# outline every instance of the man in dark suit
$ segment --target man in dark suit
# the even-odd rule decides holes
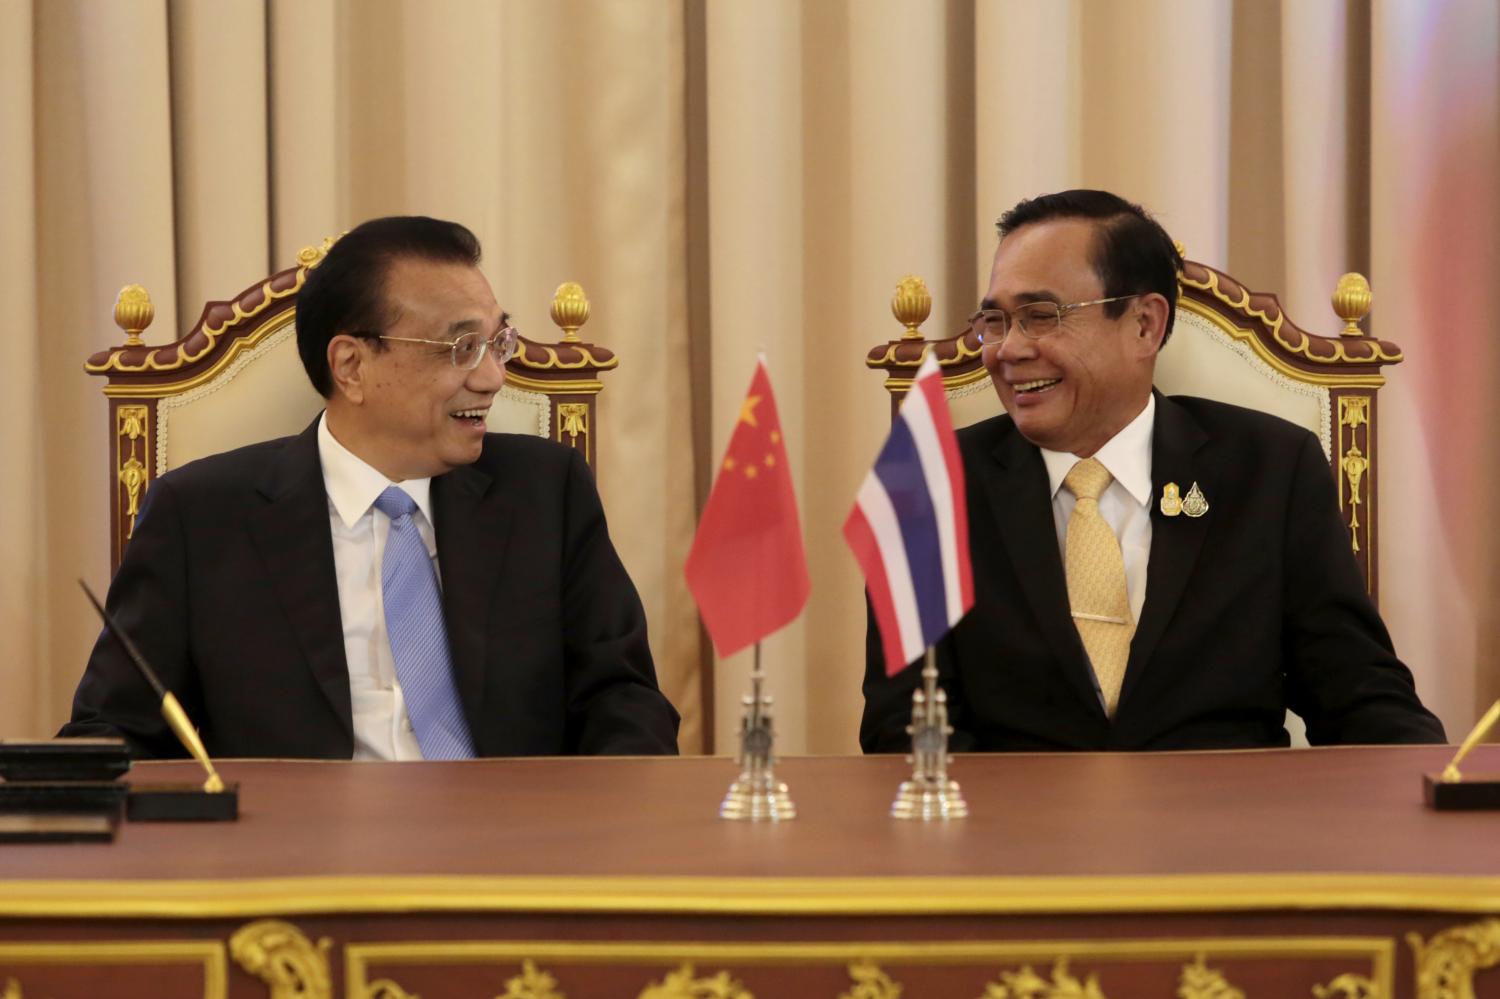
[[[108,597],[108,606],[197,724],[214,755],[386,759],[585,753],[674,753],[677,715],[657,686],[640,600],[610,542],[591,473],[576,451],[541,439],[486,433],[485,415],[502,384],[517,338],[480,269],[478,240],[460,225],[422,217],[368,221],[337,241],[298,293],[298,352],[327,409],[304,433],[204,459],[168,473],[152,485]],[[121,735],[143,756],[184,755],[160,716],[158,702],[110,637],[101,634],[77,691],[66,735]]]
[[[941,682],[948,693],[954,750],[1178,749],[1286,746],[1285,710],[1302,715],[1314,743],[1443,742],[1442,725],[1423,706],[1361,581],[1338,511],[1330,469],[1315,436],[1273,416],[1201,399],[1162,396],[1151,389],[1155,357],[1173,329],[1180,258],[1166,232],[1139,207],[1100,191],[1071,191],[1022,202],[1003,217],[989,291],[974,319],[988,371],[1007,413],[960,431],[975,589],[975,607],[937,648]],[[888,679],[873,619],[870,623],[861,743],[866,751],[905,751],[915,668]]]

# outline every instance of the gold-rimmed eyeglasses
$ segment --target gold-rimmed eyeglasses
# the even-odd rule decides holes
[[[984,345],[997,345],[1003,342],[1013,322],[1028,339],[1041,339],[1057,332],[1061,327],[1063,317],[1082,308],[1135,298],[1142,292],[1076,303],[1062,304],[1049,301],[1038,301],[1024,304],[1011,311],[1000,309],[981,309],[970,317],[971,328]]]
[[[462,334],[452,341],[396,336],[372,333],[360,334],[382,340],[426,344],[449,348],[451,362],[454,367],[464,370],[471,370],[477,367],[487,353],[491,353],[498,364],[503,365],[516,354],[519,344],[519,331],[513,326],[508,325],[487,337],[479,332],[470,332]]]

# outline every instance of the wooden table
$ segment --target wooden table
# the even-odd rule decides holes
[[[1440,747],[1353,748],[1232,753],[1021,755],[958,758],[954,766],[973,813],[966,821],[929,824],[895,822],[885,815],[897,784],[910,770],[900,758],[801,758],[780,764],[800,813],[788,824],[725,823],[714,816],[735,767],[724,759],[503,760],[404,764],[225,761],[220,770],[241,785],[241,821],[228,825],[125,824],[113,844],[0,846],[0,998],[114,996],[398,997],[848,999],[1062,999],[1285,997],[1500,996],[1500,882],[1500,813],[1432,813],[1421,805],[1421,772],[1439,770],[1451,751]],[[191,769],[179,763],[138,765],[132,780],[184,779]],[[1500,770],[1500,747],[1480,747],[1466,770]]]

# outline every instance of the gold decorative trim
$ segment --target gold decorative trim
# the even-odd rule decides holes
[[[978,999],[1107,999],[1094,974],[1081,982],[1068,972],[1069,958],[1065,956],[1057,958],[1052,968],[1050,979],[1042,979],[1028,963],[1017,972],[1001,972],[997,981],[987,983],[985,991]],[[1183,995],[1183,999],[1204,999],[1194,993]]]
[[[233,315],[217,328],[206,324],[201,328],[205,338],[203,349],[191,354],[181,340],[149,350],[139,364],[124,364],[121,352],[113,352],[103,364],[85,363],[85,370],[92,374],[105,374],[113,371],[127,374],[172,372],[192,365],[214,349],[220,336],[229,328],[261,314],[278,301],[295,294],[305,282],[306,267],[297,269],[295,281],[288,287],[278,291],[272,287],[273,277],[262,282],[259,289],[263,297],[259,304],[248,310],[242,309],[238,299],[228,303]],[[158,357],[175,348],[175,356],[169,361],[160,361]]]
[[[327,956],[333,942],[323,937],[315,947],[296,926],[280,920],[263,920],[246,925],[235,932],[229,942],[230,954],[241,967],[270,987],[270,999],[331,999],[332,987]]]
[[[721,971],[709,978],[696,978],[692,964],[683,964],[673,971],[668,973],[661,982],[652,983],[639,993],[637,999],[754,999],[753,994],[746,989],[726,971]]]
[[[581,435],[586,448],[589,433],[588,416],[589,406],[585,403],[562,403],[557,406],[557,440],[562,441],[565,434],[569,439],[564,442],[575,448],[579,446],[578,440]]]
[[[125,515],[130,519],[124,535],[126,541],[132,537],[140,504],[149,481],[148,469],[141,458],[149,453],[149,407],[142,405],[121,405],[116,409],[118,470],[116,475],[119,486],[125,490]],[[121,440],[129,441],[129,454],[125,454]],[[137,454],[137,440],[142,443],[142,454]]]
[[[1475,999],[1473,979],[1477,971],[1493,968],[1500,963],[1500,919],[1492,918],[1480,922],[1452,928],[1441,932],[1427,942],[1417,933],[1407,934],[1406,939],[1412,949],[1416,968],[1416,999]]]
[[[959,375],[945,375],[943,379],[945,392],[950,393],[958,389],[989,380],[989,372],[983,366]],[[888,376],[882,385],[892,393],[909,391],[915,379],[910,377]]]
[[[565,995],[560,991],[557,980],[549,973],[539,970],[531,959],[525,959],[522,963],[521,974],[507,980],[505,992],[498,995],[494,999],[566,999]]]
[[[1344,473],[1338,476],[1338,498],[1340,502],[1340,511],[1349,510],[1349,542],[1356,556],[1366,547],[1371,547],[1370,525],[1359,522],[1359,508],[1363,502],[1361,484],[1367,484],[1367,475],[1370,471],[1372,450],[1362,450],[1358,443],[1359,428],[1365,428],[1365,446],[1370,447],[1370,396],[1341,396],[1338,400],[1338,469]],[[1368,567],[1365,571],[1365,588],[1369,589],[1374,576]],[[1358,539],[1363,525],[1366,543],[1362,547]]]
[[[1373,983],[1370,999],[1390,999],[1394,985],[1395,941],[1389,937],[1196,937],[1142,940],[949,941],[873,942],[868,941],[719,943],[700,941],[631,941],[585,942],[551,940],[394,942],[350,944],[345,949],[347,987],[351,996],[362,996],[369,966],[504,963],[526,960],[584,964],[752,966],[778,964],[844,964],[856,986],[839,999],[898,999],[902,987],[880,969],[881,962],[915,966],[988,964],[1007,965],[1057,963],[1065,973],[1070,960],[1183,962],[1183,972],[1208,960],[1275,961],[1287,959],[1346,960],[1365,966],[1334,981],[1360,979]],[[1191,987],[1203,989],[1224,977],[1207,968],[1184,979]],[[1054,993],[1015,991],[1015,995],[1037,999]],[[1013,989],[1022,977],[1007,985],[1003,975],[997,984]],[[1217,998],[1217,993],[1202,991],[1190,995]],[[1059,991],[1057,997],[1091,995]],[[988,993],[982,999],[1006,993]]]
[[[407,992],[396,983],[388,979],[383,979],[370,984],[369,988],[363,992],[363,996],[354,996],[354,999],[421,999],[421,997]]]
[[[130,383],[106,385],[102,392],[109,398],[164,398],[185,393],[220,376],[240,355],[256,349],[266,340],[295,321],[295,311],[291,310],[259,329],[249,336],[236,339],[221,357],[209,368],[191,377],[178,382],[138,384]]]
[[[603,383],[597,379],[583,380],[554,380],[533,378],[507,370],[506,383],[515,387],[551,395],[576,394],[597,394],[603,389]]]
[[[1242,286],[1238,300],[1221,289],[1218,271],[1204,267],[1208,279],[1200,282],[1188,276],[1185,272],[1179,275],[1179,285],[1204,291],[1239,313],[1260,321],[1267,327],[1275,341],[1289,352],[1316,364],[1389,364],[1402,362],[1404,355],[1398,350],[1393,353],[1386,351],[1384,342],[1371,338],[1359,337],[1357,342],[1368,345],[1373,353],[1368,357],[1353,357],[1347,352],[1345,340],[1325,338],[1334,352],[1326,357],[1313,354],[1310,349],[1313,340],[1308,333],[1301,343],[1290,342],[1281,335],[1286,316],[1279,309],[1274,317],[1267,312],[1250,304],[1251,292]],[[1179,296],[1179,307],[1190,303]]]
[[[1391,999],[1388,995],[1377,990],[1376,982],[1368,977],[1351,973],[1338,975],[1326,985],[1320,984],[1314,986],[1312,992],[1314,999]]]
[[[866,359],[866,366],[872,368],[906,368],[914,371],[919,368],[925,357],[926,351],[922,351],[913,359],[896,357],[898,352],[909,347],[913,341],[905,339],[888,342],[883,354],[876,355],[873,349]],[[923,342],[929,345],[944,343],[953,343],[955,348],[954,356],[950,358],[939,358],[940,367],[947,368],[964,365],[982,358],[982,346],[969,346],[967,334],[961,333],[953,337]]]
[[[1179,985],[1176,995],[1179,999],[1245,999],[1245,992],[1231,985],[1220,971],[1207,967],[1205,954],[1199,953],[1192,964],[1184,965],[1179,975]]]
[[[6,981],[4,990],[0,994],[0,999],[24,999],[22,990],[18,980],[9,977]]]
[[[495,911],[526,912],[794,914],[983,915],[1038,913],[1260,911],[1280,909],[1357,910],[1432,910],[1487,914],[1500,910],[1500,876],[1309,874],[1236,874],[1132,876],[829,878],[371,876],[201,880],[0,880],[8,916],[232,918],[313,913]]]
[[[852,983],[852,987],[839,995],[838,999],[900,999],[903,989],[876,963],[862,959],[849,964],[846,969]]]
[[[1280,373],[1299,382],[1326,387],[1362,387],[1377,388],[1385,384],[1385,376],[1377,374],[1331,374],[1310,372],[1293,365],[1270,349],[1252,330],[1228,323],[1224,316],[1205,304],[1192,299],[1179,298],[1178,309],[1189,311],[1212,323],[1235,339],[1247,344],[1259,359]],[[1380,363],[1396,363],[1403,359],[1398,353],[1394,358],[1382,357]],[[1356,363],[1350,360],[1319,359],[1319,363]],[[1344,343],[1333,341],[1342,352]],[[1378,363],[1373,358],[1359,363]]]
[[[0,963],[11,966],[22,964],[47,966],[111,965],[186,964],[200,966],[203,974],[203,999],[225,999],[227,991],[228,966],[224,947],[220,942],[199,940],[97,941],[80,940],[65,942],[0,943]],[[15,984],[15,999],[20,998],[20,983],[12,979],[7,984]],[[0,993],[0,999],[14,999],[8,991]]]
[[[1356,442],[1359,428],[1365,427],[1365,442],[1369,446],[1370,397],[1347,395],[1339,398],[1339,468],[1344,472],[1339,493],[1343,493],[1343,485],[1347,482],[1349,521],[1352,551],[1357,554],[1361,551],[1359,509],[1362,503],[1361,484],[1371,465],[1370,460]],[[1345,428],[1348,428],[1347,446],[1345,446]]]
[[[611,370],[618,366],[618,357],[612,356],[606,359],[601,359],[595,355],[593,345],[567,342],[559,345],[551,345],[526,339],[512,362],[534,371],[567,370]],[[563,361],[559,355],[558,346],[562,346],[580,355],[577,361]],[[528,355],[533,348],[544,353],[544,360],[532,360]]]

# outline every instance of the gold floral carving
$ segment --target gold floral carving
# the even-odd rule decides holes
[[[1361,503],[1361,483],[1370,466],[1369,460],[1356,443],[1356,435],[1360,427],[1365,427],[1365,437],[1368,444],[1370,398],[1365,396],[1342,396],[1339,401],[1340,442],[1343,443],[1343,428],[1349,428],[1348,446],[1344,447],[1338,462],[1349,487],[1349,501],[1351,541],[1352,550],[1357,554],[1361,549],[1359,542],[1359,507]]]
[[[709,978],[696,978],[692,964],[683,964],[676,970],[668,973],[661,982],[651,984],[638,995],[637,999],[754,999],[753,995],[725,970]]]
[[[118,452],[121,456],[116,478],[125,491],[126,508],[125,513],[130,520],[125,535],[127,539],[133,536],[133,531],[140,504],[149,479],[146,467],[137,451],[137,442],[140,441],[144,450],[149,411],[144,405],[120,405],[117,410],[117,436],[121,442]],[[123,441],[129,441],[129,454],[124,453]]]
[[[1314,985],[1312,992],[1315,999],[1385,999],[1377,989],[1373,980],[1368,977],[1350,973],[1337,976],[1326,985]]]
[[[1200,954],[1193,963],[1182,968],[1176,995],[1180,999],[1245,999],[1245,993],[1231,985],[1219,971],[1207,967],[1204,955]]]
[[[262,920],[245,925],[229,941],[230,953],[236,963],[270,987],[270,999],[331,999],[332,989],[327,955],[333,941],[323,937],[315,947],[293,924],[277,920]]]
[[[1446,930],[1425,943],[1419,934],[1409,933],[1406,938],[1413,950],[1416,967],[1416,999],[1475,999],[1473,977],[1477,971],[1491,968],[1500,963],[1500,919],[1491,918],[1483,921]]]
[[[369,984],[364,993],[363,999],[422,999],[419,995],[406,992],[399,984],[389,979],[381,979]]]
[[[979,999],[1106,999],[1095,975],[1090,975],[1082,982],[1068,971],[1068,958],[1057,959],[1052,969],[1050,980],[1042,978],[1027,964],[1018,972],[1002,972],[998,981],[989,983]]]
[[[900,999],[902,988],[877,965],[868,961],[857,961],[848,965],[847,971],[854,987],[839,995],[838,999]]]
[[[550,974],[537,968],[533,961],[527,959],[522,962],[521,974],[511,978],[506,983],[506,990],[494,999],[565,999],[564,994],[560,991],[557,980]]]
[[[588,425],[588,405],[584,403],[560,403],[557,408],[559,441],[566,434],[570,439],[567,443],[577,448],[580,435],[587,440],[589,430]]]
[[[922,278],[914,275],[908,275],[900,280],[892,299],[891,307],[893,315],[906,329],[901,339],[910,340],[921,340],[922,335],[918,327],[931,315],[932,297]]]

